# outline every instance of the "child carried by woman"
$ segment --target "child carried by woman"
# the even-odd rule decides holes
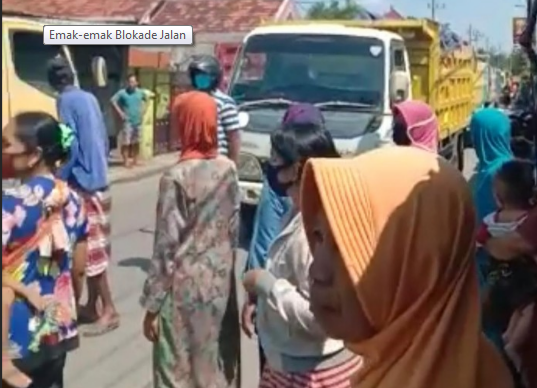
[[[488,274],[488,294],[486,299],[485,316],[492,320],[504,330],[503,338],[505,351],[517,370],[521,370],[521,362],[519,353],[528,337],[534,311],[534,304],[537,297],[537,262],[531,257],[523,256],[511,261],[499,261],[492,257]],[[497,237],[516,230],[520,224],[524,222],[529,212],[534,206],[534,194],[535,182],[532,163],[521,160],[514,160],[504,164],[498,171],[495,177],[493,185],[495,198],[499,209],[485,217],[477,235],[478,245],[484,245],[490,237]]]

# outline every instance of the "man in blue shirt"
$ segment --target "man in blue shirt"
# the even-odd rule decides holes
[[[135,75],[132,74],[127,77],[127,84],[126,88],[120,90],[112,97],[111,102],[112,105],[122,121],[122,128],[120,134],[121,153],[126,167],[138,164],[138,159],[140,151],[140,133],[144,115],[147,106],[146,101],[146,95],[144,91],[138,87],[138,82]]]
[[[59,172],[59,177],[64,180],[79,193],[83,201],[88,218],[88,248],[86,270],[88,293],[87,305],[80,310],[81,318],[92,322],[83,335],[92,336],[103,334],[119,326],[119,316],[112,299],[107,273],[111,253],[110,236],[110,223],[111,197],[108,188],[108,137],[103,115],[97,100],[94,95],[74,86],[74,74],[68,62],[63,58],[55,58],[48,63],[48,80],[51,86],[60,93],[57,102],[58,115],[61,121],[74,130],[75,138],[71,146],[70,159]],[[97,308],[100,301],[101,309]]]

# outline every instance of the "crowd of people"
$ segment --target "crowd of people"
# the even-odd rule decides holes
[[[142,333],[153,345],[154,388],[240,388],[240,333],[258,337],[261,357],[260,388],[537,388],[537,210],[535,202],[535,160],[517,160],[510,149],[510,123],[503,110],[492,106],[474,112],[469,127],[478,162],[471,181],[438,154],[439,124],[433,109],[422,101],[404,101],[393,106],[393,144],[352,158],[340,158],[321,111],[311,104],[292,104],[270,136],[271,156],[264,166],[265,177],[246,268],[238,285],[234,276],[239,236],[240,202],[237,164],[240,147],[240,120],[233,100],[218,89],[222,72],[215,58],[195,57],[188,69],[193,90],[177,96],[170,107],[170,123],[180,136],[180,161],[160,178],[153,256],[140,301],[145,311]],[[78,347],[78,335],[97,336],[118,328],[120,322],[109,288],[107,272],[110,261],[110,197],[107,178],[107,135],[96,97],[74,86],[74,77],[64,60],[56,59],[49,65],[49,81],[58,92],[59,121],[41,112],[18,114],[3,134],[3,149],[22,185],[2,192],[2,302],[3,384],[8,387],[62,388],[67,354]],[[139,120],[127,107],[141,103],[141,96],[121,92],[111,100],[125,123],[125,164],[136,163]],[[248,295],[244,306],[237,306],[236,287],[243,287]],[[84,284],[89,298],[81,305]]]
[[[8,164],[21,185],[2,191],[2,231],[3,305],[2,328],[3,362],[3,385],[10,387],[62,387],[64,367],[67,353],[78,347],[79,324],[85,323],[83,333],[86,337],[100,335],[119,327],[119,315],[114,305],[107,274],[111,256],[110,235],[111,196],[108,187],[108,140],[102,111],[95,96],[75,86],[75,77],[68,63],[62,57],[49,62],[48,75],[49,84],[58,92],[57,107],[59,120],[39,111],[18,114],[3,131],[3,162]],[[84,282],[87,286],[87,303],[81,306]],[[20,286],[25,287],[27,292],[21,292]]]
[[[249,258],[249,270],[245,276],[245,287],[256,297],[258,292],[248,284],[267,270],[279,280],[290,281],[299,293],[306,296],[301,305],[314,313],[315,323],[323,325],[324,332],[349,343],[357,342],[355,353],[364,359],[363,371],[357,374],[356,387],[412,386],[412,387],[455,386],[535,387],[535,349],[530,334],[535,333],[537,287],[534,161],[516,160],[510,150],[510,123],[503,110],[491,107],[477,111],[471,121],[470,130],[478,159],[475,173],[470,181],[454,182],[452,168],[438,156],[438,120],[429,105],[411,100],[394,106],[393,139],[396,146],[419,149],[435,157],[420,168],[401,167],[412,160],[412,155],[397,157],[388,154],[409,151],[396,149],[373,151],[353,160],[302,161],[304,165],[326,164],[326,172],[321,177],[311,173],[309,185],[307,175],[302,174],[302,202],[290,193],[291,203],[299,203],[305,213],[302,220],[308,233],[308,226],[314,230],[310,232],[310,257],[295,270],[282,271],[271,255],[284,233],[285,225],[278,231],[274,226],[286,220],[281,217],[281,203],[272,199],[282,195],[280,190],[271,188],[270,168],[267,169],[268,185],[262,191]],[[453,347],[451,355],[456,360],[487,345],[476,331],[479,326],[497,351],[488,347],[488,365],[482,367],[496,369],[490,355],[496,353],[496,365],[501,356],[505,372],[484,384],[477,365],[484,361],[474,359],[472,377],[457,383],[448,377],[452,372],[456,375],[457,365],[413,354],[411,362],[392,380],[388,377],[393,372],[380,366],[373,384],[367,385],[366,371],[374,369],[374,359],[392,367],[397,358],[405,357],[405,349],[396,352],[400,342],[407,338],[412,325],[423,327],[431,319],[440,300],[447,304],[449,288],[439,290],[434,286],[444,272],[431,273],[429,281],[434,283],[418,287],[418,275],[411,276],[412,270],[425,271],[424,262],[403,264],[380,264],[380,257],[402,256],[394,251],[390,254],[382,254],[384,247],[395,247],[415,260],[424,254],[426,258],[461,260],[457,266],[465,265],[476,283],[474,289],[459,295],[466,298],[473,293],[474,298],[463,314],[441,318],[447,311],[439,311],[436,321],[446,319],[452,327],[438,335],[439,344],[473,329],[475,349],[466,348],[464,342]],[[369,296],[374,307],[388,297],[389,287],[395,287],[393,298],[405,293],[403,279],[416,294],[408,298],[405,308],[397,308],[402,317],[391,316],[401,331],[370,322],[360,340],[351,335],[359,335],[359,322],[371,320],[371,312],[360,310],[350,315],[351,308],[339,299],[345,290],[347,299],[358,288],[370,286]],[[288,296],[278,299],[278,289],[273,288],[271,308],[280,312],[279,317],[288,327],[288,334],[302,328],[294,324],[285,308]],[[313,372],[307,378],[303,374],[299,378],[290,372],[276,379],[268,376],[264,386],[296,387],[288,382],[298,379],[307,387],[317,380]],[[373,203],[383,197],[392,207],[368,234],[365,224],[358,227],[353,223],[363,224],[365,218],[375,225]],[[420,376],[404,376],[410,368],[426,373],[428,362],[441,369],[445,363],[446,381],[441,383],[441,371],[430,371],[433,380],[420,380]],[[243,326],[248,335],[252,333],[253,300],[243,308]],[[364,186],[362,174],[381,182],[375,195],[358,190]],[[418,174],[419,180],[399,183],[413,190],[394,195],[402,191],[392,181],[409,174]],[[273,341],[262,341],[266,334],[260,323],[257,329],[262,351],[273,352]],[[464,206],[454,220],[444,219],[439,209],[454,212],[457,206]],[[309,271],[309,286],[305,291],[297,283],[299,275]],[[432,291],[437,303],[421,306],[425,302],[417,296]],[[373,281],[364,275],[374,273],[376,264],[386,279]],[[347,269],[333,268],[335,257],[350,255],[342,264]],[[439,346],[434,353],[448,359],[448,348],[440,351],[439,345],[423,344],[423,346]],[[435,270],[442,271],[456,263],[434,263]],[[389,334],[383,356],[381,328]],[[298,105],[288,111],[307,111],[315,107]],[[267,356],[264,377],[271,368],[272,357]],[[378,336],[381,342],[369,348],[360,342],[367,344]],[[405,241],[403,231],[412,226],[412,235]],[[422,208],[427,196],[432,197],[429,210]],[[387,233],[393,241],[380,242],[380,235]],[[407,339],[421,352],[425,351],[416,344],[418,337]],[[293,354],[282,348],[280,356],[285,359]],[[449,199],[449,192],[458,191],[458,197]],[[358,252],[360,236],[366,245]],[[363,262],[356,263],[356,256],[364,255]],[[383,311],[392,315],[395,305]],[[384,158],[394,158],[392,162],[378,162]],[[363,209],[353,217],[351,209]],[[451,181],[448,189],[440,179]],[[358,294],[358,304],[367,303]],[[317,255],[316,248],[318,238],[321,252]],[[377,292],[373,291],[376,284],[383,284]],[[268,307],[257,306],[258,314]],[[388,267],[397,273],[385,274]],[[347,385],[326,385],[325,386],[352,386],[349,379]],[[427,335],[433,336],[434,330],[430,327]],[[421,316],[411,317],[422,309]],[[309,124],[323,122],[312,119]],[[378,169],[389,168],[383,174]],[[393,214],[405,214],[403,219]],[[320,356],[311,352],[308,357]],[[273,150],[278,149],[273,140]]]
[[[75,86],[75,76],[68,62],[59,56],[48,63],[48,82],[58,92],[57,105],[58,120],[39,111],[16,115],[3,132],[2,162],[3,178],[15,178],[20,184],[2,192],[2,276],[2,348],[3,352],[2,385],[8,387],[63,388],[63,371],[68,353],[78,347],[79,335],[90,337],[103,335],[120,327],[120,317],[113,300],[108,277],[108,268],[111,258],[111,198],[108,179],[109,144],[103,114],[95,96]],[[211,276],[207,283],[210,292],[201,298],[206,302],[205,314],[190,314],[200,299],[193,295],[189,313],[186,307],[184,318],[192,316],[192,330],[207,322],[205,335],[184,344],[186,358],[197,346],[200,356],[209,354],[205,346],[220,338],[211,319],[232,320],[239,314],[222,316],[229,303],[236,303],[233,283],[229,282],[229,275],[234,265],[234,250],[239,236],[222,234],[214,240],[224,222],[232,234],[238,234],[238,180],[235,167],[240,145],[238,112],[233,100],[218,89],[220,66],[213,57],[195,57],[190,66],[191,86],[201,91],[194,100],[176,100],[171,110],[184,112],[172,116],[172,125],[190,130],[181,132],[181,169],[190,164],[187,175],[193,174],[184,198],[206,196],[205,217],[193,239],[192,269],[185,271],[185,277]],[[173,346],[180,333],[184,342],[189,333],[179,331],[175,311],[177,298],[162,298],[158,291],[169,283],[164,268],[148,279],[142,304],[148,311],[144,324],[146,337],[162,341],[160,375],[155,371],[155,382],[160,386],[173,385],[176,351]],[[121,124],[120,134],[121,154],[126,168],[138,164],[141,125],[147,104],[145,93],[138,87],[136,77],[129,74],[125,88],[117,92],[110,101]],[[229,326],[223,345],[212,350],[213,360],[223,356],[230,362],[225,376],[207,375],[206,381],[216,378],[221,386],[234,371],[235,350],[228,354],[219,351],[229,351],[239,344],[233,342],[240,330],[238,324]],[[199,238],[203,236],[215,246],[210,267],[202,268],[198,265]],[[161,243],[163,264],[168,265],[171,240],[167,230],[160,228],[156,234],[155,258]],[[178,200],[172,193],[176,183],[171,175],[168,188],[169,201],[161,200],[162,217],[168,213],[170,203]],[[189,225],[192,213],[186,203],[176,208]],[[153,327],[166,328],[165,320],[169,326],[168,336],[150,334]],[[227,203],[227,210],[216,223],[213,210]],[[215,372],[209,363],[198,365],[198,373]],[[179,218],[171,217],[169,226],[173,228],[183,227]],[[177,170],[177,179],[182,182],[185,171]],[[200,174],[204,175],[206,187],[200,186]],[[219,154],[223,155],[214,166],[212,159]],[[87,300],[81,304],[85,285]],[[196,163],[200,159],[207,159],[207,163]],[[164,178],[160,191],[165,189]]]

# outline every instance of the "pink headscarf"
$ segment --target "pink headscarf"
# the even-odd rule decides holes
[[[427,150],[434,153],[438,153],[439,125],[437,116],[429,105],[421,101],[415,100],[409,100],[398,104],[393,107],[393,113],[401,115],[407,126],[407,134],[413,146]]]

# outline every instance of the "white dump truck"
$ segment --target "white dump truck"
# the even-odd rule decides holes
[[[238,102],[245,129],[242,138],[242,151],[239,163],[239,173],[243,204],[256,205],[260,195],[263,177],[263,165],[270,156],[270,132],[281,123],[284,112],[291,103],[304,102],[316,104],[323,111],[327,128],[332,134],[338,149],[343,156],[352,156],[391,142],[392,122],[391,106],[394,102],[414,98],[423,100],[435,108],[441,124],[439,146],[445,156],[459,162],[462,168],[463,139],[461,135],[467,126],[469,116],[474,108],[475,55],[469,50],[453,51],[447,54],[440,49],[439,25],[427,20],[389,21],[314,22],[305,21],[264,26],[255,29],[245,37],[241,50],[237,56],[229,88],[230,95]]]

